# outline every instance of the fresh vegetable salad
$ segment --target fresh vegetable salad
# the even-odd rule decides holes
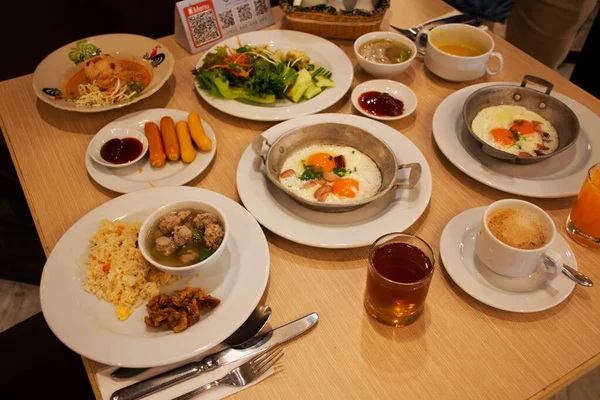
[[[279,99],[288,98],[296,103],[305,100],[309,100],[318,95],[327,88],[334,87],[331,72],[322,67],[318,68],[312,63],[305,51],[297,50],[291,50],[284,54],[281,50],[271,51],[266,46],[253,46],[240,44],[236,50],[231,48],[226,45],[217,47],[215,51],[206,54],[202,65],[193,71],[198,87],[216,96],[221,96],[228,99],[244,100],[256,103],[272,103]]]

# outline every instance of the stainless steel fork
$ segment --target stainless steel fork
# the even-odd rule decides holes
[[[262,375],[283,356],[283,351],[278,345],[271,349],[251,359],[247,362],[231,371],[221,378],[206,384],[196,389],[175,398],[172,400],[186,400],[191,399],[199,394],[221,385],[240,386],[245,386],[251,383]]]

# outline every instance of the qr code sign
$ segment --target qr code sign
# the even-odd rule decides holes
[[[241,5],[236,7],[240,22],[242,22],[250,20],[254,17],[253,16],[250,4],[243,4]]]
[[[233,10],[228,10],[218,14],[219,19],[221,26],[222,29],[226,29],[231,27],[235,25],[235,22],[233,14]]]
[[[191,7],[187,8],[187,20],[195,47],[199,47],[214,40],[221,38],[221,33],[217,24],[216,17],[213,7],[204,6],[198,10],[196,10]]]
[[[262,15],[268,12],[268,8],[266,4],[265,0],[254,0],[254,6],[256,13],[257,17],[258,16]]]

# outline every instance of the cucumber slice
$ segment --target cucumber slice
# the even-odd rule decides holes
[[[315,85],[321,88],[335,87],[335,83],[330,79],[322,75],[319,75],[315,77]]]
[[[306,100],[309,100],[316,96],[322,92],[322,89],[315,84],[311,83],[304,93],[303,96]]]

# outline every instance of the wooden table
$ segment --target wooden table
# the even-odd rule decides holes
[[[271,321],[274,327],[316,310],[321,318],[318,327],[286,348],[283,371],[254,388],[241,392],[237,397],[254,399],[269,398],[441,398],[472,399],[545,397],[600,364],[600,295],[598,289],[576,288],[567,300],[550,310],[531,314],[516,314],[497,310],[478,302],[461,290],[440,267],[434,276],[424,313],[417,322],[406,328],[389,328],[366,316],[362,303],[366,274],[366,248],[339,251],[304,247],[267,232],[271,257],[271,275],[265,301],[275,310]],[[239,201],[234,182],[238,159],[253,137],[274,124],[239,120],[216,110],[196,96],[190,71],[198,59],[179,47],[172,36],[160,40],[176,57],[175,73],[157,94],[125,109],[93,114],[63,112],[38,100],[32,90],[32,74],[0,83],[0,113],[3,131],[46,253],[50,252],[64,232],[84,214],[118,195],[101,187],[91,180],[84,167],[84,152],[94,133],[107,123],[123,115],[149,108],[166,107],[199,112],[214,128],[218,138],[218,151],[212,168],[188,184],[219,192]],[[421,148],[433,173],[433,193],[429,207],[409,231],[421,235],[438,253],[440,235],[448,220],[462,211],[512,196],[488,187],[464,175],[446,160],[434,143],[431,128],[432,115],[440,102],[459,88],[488,80],[518,81],[529,72],[554,82],[556,89],[600,114],[600,101],[496,36],[496,49],[505,56],[505,70],[498,76],[464,84],[446,83],[425,70],[422,60],[417,60],[407,72],[396,78],[416,91],[420,103],[415,115],[389,124]],[[384,22],[407,28],[452,10],[439,0],[417,1],[395,0]],[[562,227],[575,198],[550,200],[528,199],[548,211],[558,227]],[[574,250],[581,269],[599,283],[598,251],[587,250],[568,240]],[[349,94],[325,112],[358,114],[351,106]],[[351,41],[335,41],[355,63]],[[357,67],[354,86],[371,78]],[[91,383],[98,395],[95,377],[90,372]],[[278,22],[282,14],[275,9]],[[91,372],[89,360],[83,361]]]

